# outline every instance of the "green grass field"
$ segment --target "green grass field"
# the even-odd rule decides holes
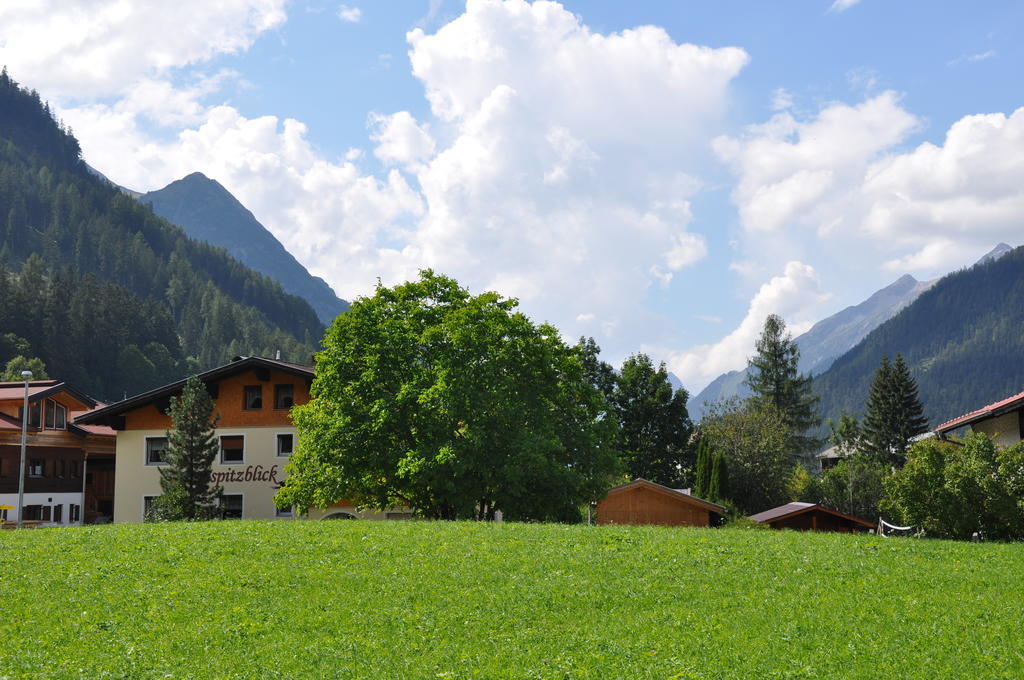
[[[231,522],[11,531],[0,533],[0,678],[336,678],[340,679],[419,678],[1024,678],[1024,546],[758,531],[456,523],[337,521],[333,522]]]

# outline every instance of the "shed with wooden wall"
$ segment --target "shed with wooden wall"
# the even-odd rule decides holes
[[[615,524],[709,527],[712,525],[712,517],[726,513],[725,507],[693,496],[681,490],[671,488],[639,478],[632,482],[615,487],[609,490],[605,498],[597,504],[597,524]]]

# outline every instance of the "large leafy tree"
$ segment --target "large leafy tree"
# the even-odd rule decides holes
[[[213,415],[214,403],[202,382],[195,375],[187,380],[180,396],[171,399],[169,412],[173,426],[167,433],[168,445],[163,457],[168,466],[160,468],[161,496],[155,499],[151,519],[184,520],[207,519],[213,517],[221,487],[212,483],[212,466],[219,449],[214,429],[220,417]]]
[[[932,439],[917,442],[908,450],[906,464],[884,481],[888,498],[881,503],[883,510],[892,514],[898,522],[913,525],[928,536],[969,540],[976,532],[987,538],[1006,540],[1024,540],[1024,506],[1020,501],[1024,491],[1024,445],[1020,444],[1006,449],[997,448],[988,436],[976,432],[961,443],[942,442]]]
[[[901,354],[897,354],[893,363],[884,355],[874,376],[869,393],[863,424],[862,445],[865,452],[888,464],[899,463],[914,437],[927,431],[927,420],[923,414],[923,407],[918,397],[918,388]]]
[[[761,334],[756,343],[756,354],[748,360],[748,376],[746,383],[752,391],[754,400],[777,410],[788,431],[788,444],[794,455],[811,453],[820,442],[806,433],[820,423],[820,417],[817,412],[818,397],[812,391],[812,376],[801,374],[798,369],[800,354],[799,349],[786,329],[785,323],[779,315],[772,314],[767,317]]]
[[[327,506],[344,497],[378,510],[404,504],[429,517],[442,519],[491,518],[499,509],[508,519],[578,519],[578,506],[601,495],[618,469],[613,418],[605,418],[606,401],[584,369],[580,346],[567,347],[554,327],[534,324],[517,310],[517,301],[491,292],[473,296],[451,279],[425,270],[419,280],[390,288],[378,285],[374,295],[356,300],[348,313],[337,318],[325,336],[309,403],[293,409],[300,440],[276,502],[302,509]]]
[[[663,362],[657,368],[646,354],[635,354],[624,362],[611,399],[612,405],[620,427],[620,448],[627,471],[632,478],[640,477],[668,486],[676,486],[693,477],[693,456],[690,438],[693,429],[686,407],[688,396],[684,389],[675,390],[669,380],[667,370]]]
[[[729,399],[711,405],[701,422],[702,437],[706,437],[711,448],[724,459],[724,463],[728,468],[728,498],[741,510],[748,513],[758,512],[786,502],[788,495],[787,482],[792,469],[788,448],[788,433],[779,411],[771,405],[750,400]],[[712,484],[709,477],[708,486]]]

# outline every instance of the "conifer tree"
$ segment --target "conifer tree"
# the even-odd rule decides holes
[[[788,431],[791,453],[796,455],[810,453],[819,444],[816,439],[807,435],[808,430],[817,426],[821,421],[816,409],[818,398],[812,391],[812,376],[798,373],[800,353],[790,334],[786,332],[785,322],[778,315],[772,314],[767,318],[761,335],[756,343],[756,355],[748,360],[749,371],[746,383],[752,391],[755,403],[771,405],[778,410]]]
[[[923,407],[918,397],[918,388],[901,354],[897,354],[895,360],[890,363],[887,355],[883,357],[871,383],[863,425],[863,438],[865,452],[883,462],[893,464],[900,462],[914,437],[927,431],[927,420],[923,414]]]
[[[712,492],[708,498],[714,502],[721,502],[729,498],[729,487],[727,465],[725,457],[721,454],[715,454],[712,460],[711,471],[711,476]]]
[[[216,504],[222,490],[220,486],[212,484],[212,465],[219,448],[214,432],[219,416],[213,416],[214,403],[202,382],[194,375],[187,380],[180,397],[172,398],[169,412],[172,419],[172,429],[167,431],[168,446],[163,456],[168,465],[160,469],[160,482],[163,493],[154,503],[154,518],[169,520],[185,520],[208,519],[213,517]]]
[[[696,467],[695,474],[694,495],[700,498],[707,498],[711,473],[712,453],[709,440],[702,436],[699,440],[696,449]]]

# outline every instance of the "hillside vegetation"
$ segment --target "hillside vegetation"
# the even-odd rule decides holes
[[[276,282],[240,264],[223,249],[189,239],[185,233],[87,169],[74,136],[56,122],[36,92],[23,89],[4,72],[0,76],[0,293],[0,365],[15,354],[27,352],[43,359],[49,372],[102,399],[117,398],[228,360],[234,354],[271,354],[278,349],[291,361],[305,361],[324,332],[317,315],[303,299],[286,294]]]
[[[84,678],[488,678],[1009,678],[1024,675],[1020,623],[1024,608],[1024,546],[763,531],[466,523],[340,521],[336,522],[221,522],[38,530],[0,533],[0,596],[4,604],[0,677],[45,679]]]
[[[1024,248],[1019,247],[998,258],[946,276],[893,317],[868,334],[862,342],[837,360],[827,372],[815,378],[814,387],[821,396],[821,412],[826,417],[836,418],[840,412],[862,413],[870,384],[882,356],[902,353],[918,385],[926,416],[932,426],[1024,389],[1024,335],[1019,331],[1024,325]]]

